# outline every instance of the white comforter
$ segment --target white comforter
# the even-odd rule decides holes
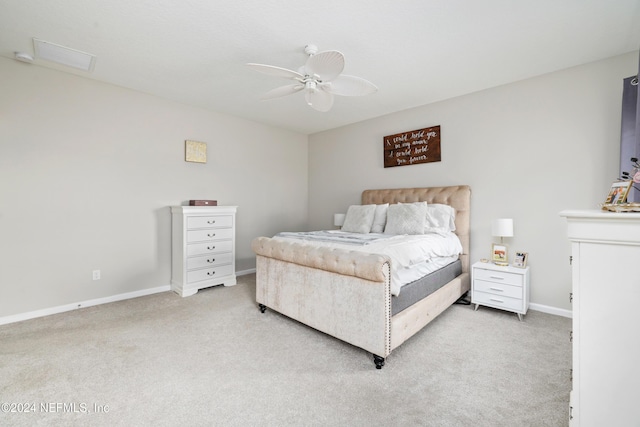
[[[349,233],[335,230],[323,231],[322,238],[317,238],[306,243],[363,252],[387,255],[391,260],[391,293],[398,296],[402,286],[451,263],[458,259],[458,255],[463,252],[461,242],[455,233],[431,233],[420,235],[407,235],[367,234]],[[274,237],[275,239],[296,240],[304,239],[306,233],[282,233]],[[360,244],[354,243],[361,237],[364,242]],[[346,240],[350,243],[342,243]]]

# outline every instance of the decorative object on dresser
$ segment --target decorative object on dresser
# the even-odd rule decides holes
[[[494,264],[504,266],[508,266],[508,246],[504,242],[504,237],[513,237],[513,219],[504,218],[500,219],[492,220],[492,235],[495,237],[500,237],[500,244],[492,244],[491,258]]]
[[[605,201],[605,205],[609,204],[614,205],[622,204],[626,202],[627,196],[630,189],[632,185],[633,181],[615,181],[612,185]]]
[[[172,268],[171,287],[173,291],[184,297],[195,294],[199,289],[218,285],[231,286],[236,284],[235,265],[235,222],[236,206],[172,206],[171,210],[172,218]]]
[[[530,292],[530,278],[529,267],[519,268],[514,268],[510,266],[500,266],[489,263],[479,262],[475,262],[471,269],[471,290],[472,304],[475,304],[475,310],[481,305],[513,312],[517,314],[520,321],[522,321],[522,315],[526,314],[529,306]]]
[[[524,252],[516,252],[516,254],[513,265],[515,267],[521,268],[525,268],[527,265],[528,257],[528,253]]]
[[[570,401],[571,426],[637,426],[640,419],[640,408],[638,404],[638,385],[640,381],[640,371],[637,364],[640,359],[640,336],[637,329],[640,324],[640,312],[636,304],[640,298],[640,280],[634,267],[640,258],[640,213],[621,214],[594,210],[567,210],[559,213],[567,219],[567,231],[571,247],[572,291],[570,297],[572,304],[572,354],[573,362]]]
[[[215,200],[190,200],[189,202],[189,206],[217,206],[217,201]]]

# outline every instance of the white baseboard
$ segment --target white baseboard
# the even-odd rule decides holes
[[[170,285],[158,287],[100,298],[43,309],[4,317],[0,317],[0,325],[8,324],[31,319],[74,310],[87,307],[114,302],[154,294],[171,290]]]
[[[256,273],[256,268],[251,268],[243,270],[239,271],[236,271],[236,276],[241,276]]]
[[[570,318],[572,318],[572,311],[544,305],[532,303],[530,303],[529,308],[532,310],[560,316]]]

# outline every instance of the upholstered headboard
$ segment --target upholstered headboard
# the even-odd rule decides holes
[[[469,272],[470,228],[470,207],[471,191],[469,186],[465,185],[459,186],[438,187],[422,188],[410,188],[365,190],[362,194],[362,204],[407,203],[426,201],[428,203],[437,203],[449,205],[455,209],[456,215],[455,219],[456,233],[460,239],[463,249],[463,253],[460,257],[462,264],[462,268],[463,272]]]

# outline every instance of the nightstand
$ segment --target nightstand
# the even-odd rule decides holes
[[[487,306],[517,313],[519,320],[522,321],[522,315],[526,314],[529,306],[530,284],[530,276],[529,267],[524,268],[520,268],[509,266],[499,266],[492,263],[476,262],[472,267],[471,300],[477,310],[479,305]]]

